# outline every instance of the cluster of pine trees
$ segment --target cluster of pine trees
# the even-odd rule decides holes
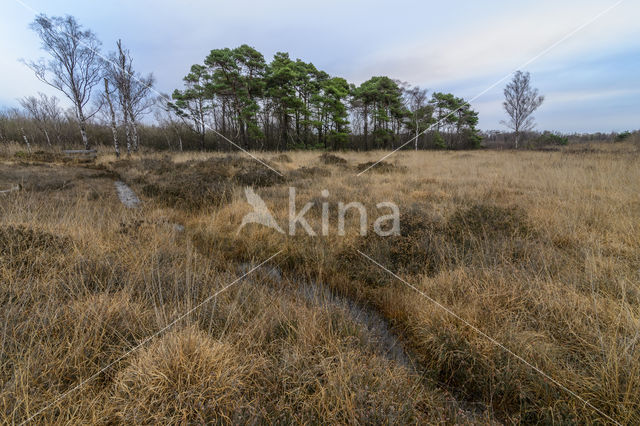
[[[288,53],[278,52],[268,64],[262,54],[247,44],[233,49],[228,48],[212,50],[202,64],[193,65],[184,79],[184,89],[174,91],[165,108],[180,118],[197,135],[201,149],[206,149],[210,137],[215,141],[227,138],[247,149],[272,149],[276,150],[321,148],[328,149],[392,149],[404,144],[417,148],[470,148],[478,146],[481,139],[477,130],[478,114],[462,99],[450,94],[434,92],[429,99],[425,90],[402,83],[385,76],[374,77],[357,86],[340,77],[334,77],[301,59],[292,60]]]

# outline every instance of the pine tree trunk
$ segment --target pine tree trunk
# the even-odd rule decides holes
[[[365,151],[368,151],[369,147],[368,142],[368,106],[366,105],[365,104],[363,113],[364,119],[364,137]]]
[[[222,111],[222,115],[221,119],[222,123],[222,133],[225,137],[226,135],[226,103],[223,99],[221,107]]]
[[[198,104],[199,121],[198,125],[201,132],[201,141],[200,139],[201,151],[204,152],[205,150],[206,132],[207,128],[205,123],[204,106],[202,100],[200,100]]]

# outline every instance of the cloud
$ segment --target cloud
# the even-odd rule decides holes
[[[627,89],[600,89],[602,90],[582,91],[574,91],[554,92],[546,96],[546,101],[559,105],[567,103],[574,104],[584,102],[588,102],[601,101],[607,99],[612,99],[628,97],[634,97],[640,95],[640,89],[631,90]]]
[[[511,72],[561,39],[574,29],[588,21],[613,3],[609,1],[573,2],[557,2],[543,1],[527,5],[518,4],[518,8],[479,18],[475,22],[457,26],[455,22],[448,28],[442,29],[436,34],[425,34],[424,38],[392,50],[380,50],[366,58],[356,78],[362,80],[371,75],[386,74],[400,79],[428,85],[447,85],[454,81]],[[565,62],[593,52],[631,43],[639,46],[638,38],[631,35],[640,35],[636,22],[640,12],[640,4],[627,2],[609,12],[555,48],[528,68],[541,68],[555,62]]]
[[[534,113],[537,124],[537,129],[549,129],[566,132],[623,131],[640,127],[637,121],[637,113],[639,105],[640,89],[614,89],[605,88],[591,91],[577,90],[555,91],[545,93],[545,101],[538,111]],[[499,122],[506,118],[501,97],[494,95],[488,99],[473,103],[473,108],[479,112],[480,122],[480,127],[484,129],[507,129]]]

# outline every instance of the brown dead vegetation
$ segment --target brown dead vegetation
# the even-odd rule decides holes
[[[334,154],[328,153],[323,153],[319,158],[320,162],[323,164],[328,165],[332,165],[345,166],[348,164],[347,160]]]
[[[640,244],[639,165],[634,145],[624,154],[603,145],[598,153],[516,152],[475,152],[469,156],[439,152],[399,153],[392,166],[377,174],[374,168],[359,176],[342,162],[318,166],[318,155],[291,153],[282,178],[248,157],[196,154],[168,156],[150,154],[119,161],[107,157],[87,166],[38,161],[18,165],[10,155],[0,167],[2,188],[21,183],[22,189],[0,197],[0,384],[0,423],[19,423],[54,402],[33,421],[40,423],[462,423],[606,423],[606,418],[470,328],[465,321],[485,332],[623,425],[640,422],[640,356],[638,350]],[[330,207],[330,235],[288,237],[256,224],[237,230],[247,211],[243,186],[254,186],[284,229],[288,218],[288,186],[297,187],[298,208],[311,200],[315,208],[305,217],[318,232],[322,203]],[[401,235],[382,238],[371,231],[377,202],[394,200],[401,212]],[[336,235],[337,202],[362,201],[370,215],[367,236],[360,236],[357,214],[346,215],[346,236]],[[409,362],[384,355],[379,338],[361,317],[375,314],[404,349]],[[122,179],[147,200],[139,210],[124,209],[114,195],[113,179]],[[195,306],[194,312],[97,376],[97,372]],[[279,250],[284,251],[271,262],[201,306],[203,301]],[[347,164],[372,164],[372,155],[345,153]],[[417,288],[420,294],[359,254],[360,250]],[[58,397],[91,377],[82,388],[57,401]],[[431,301],[437,301],[464,320],[453,317]]]
[[[359,172],[369,171],[373,171],[379,173],[391,173],[395,171],[406,171],[406,169],[394,166],[395,165],[385,161],[381,161],[377,162],[369,162],[361,163],[357,165],[356,170]]]

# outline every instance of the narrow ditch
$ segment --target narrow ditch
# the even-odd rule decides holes
[[[285,282],[290,284],[296,297],[317,308],[332,308],[347,313],[348,317],[364,331],[367,338],[367,344],[379,355],[389,360],[396,362],[415,373],[417,370],[399,338],[394,334],[390,325],[386,319],[376,312],[361,305],[345,297],[335,294],[326,286],[312,281],[294,280],[284,277],[280,269],[272,266],[262,266],[259,271],[277,283]],[[254,266],[248,263],[242,263],[239,267],[239,272],[245,274],[251,270]]]
[[[261,266],[257,271],[277,283],[285,283],[291,285],[294,296],[314,307],[326,309],[331,308],[345,312],[354,323],[363,331],[366,338],[365,344],[373,350],[376,354],[402,366],[415,375],[422,375],[405,348],[401,340],[394,332],[389,322],[379,313],[348,298],[337,294],[324,285],[313,281],[297,280],[284,276],[280,268],[270,265]],[[452,405],[467,417],[471,423],[475,423],[478,419],[486,419],[483,414],[488,408],[484,404],[471,401],[457,399],[452,392],[445,387],[437,386],[447,397]],[[246,275],[255,265],[246,262],[239,265],[238,272]]]

